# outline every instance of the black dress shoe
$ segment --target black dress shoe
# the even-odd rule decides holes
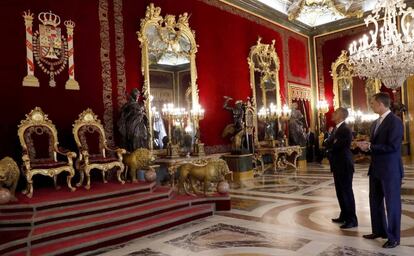
[[[393,241],[389,240],[381,247],[386,248],[394,248],[399,245],[400,245],[400,242],[398,241]]]
[[[375,239],[380,237],[385,239],[388,237],[385,235],[369,234],[367,235],[363,235],[363,238],[368,239]]]
[[[347,222],[340,226],[341,229],[347,229],[357,227],[358,225],[357,223],[353,223],[349,222],[348,224]]]
[[[345,221],[343,219],[339,218],[334,218],[333,217],[332,222],[337,223],[344,223]]]

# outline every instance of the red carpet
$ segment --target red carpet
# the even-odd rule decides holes
[[[99,182],[92,184],[91,191],[81,188],[74,192],[63,189],[57,191],[50,188],[36,189],[33,198],[29,199],[23,195],[18,195],[19,200],[16,204],[0,205],[0,228],[5,231],[0,231],[0,254],[25,255],[29,252],[33,255],[51,254],[56,255],[71,255],[101,248],[99,247],[120,243],[190,221],[212,215],[215,210],[230,210],[230,200],[228,196],[197,197],[176,195],[167,187],[156,187],[155,183],[122,184],[115,182],[104,184]]]

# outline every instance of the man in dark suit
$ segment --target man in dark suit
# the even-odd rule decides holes
[[[331,220],[334,222],[339,223],[343,223],[339,228],[346,229],[356,227],[359,225],[355,211],[355,201],[352,186],[354,167],[353,156],[350,148],[352,140],[352,130],[346,125],[345,120],[348,116],[348,112],[347,109],[340,107],[335,110],[332,119],[335,122],[336,126],[332,134],[327,141],[327,153],[334,179],[335,185],[336,193],[341,211],[339,217]]]
[[[307,162],[312,162],[314,161],[315,147],[316,146],[315,135],[310,129],[311,128],[305,128],[306,146],[306,156]]]
[[[372,110],[381,116],[371,125],[371,136],[369,142],[361,142],[357,144],[362,150],[371,152],[371,161],[368,172],[369,178],[369,193],[372,234],[362,236],[367,239],[374,239],[379,237],[388,238],[387,242],[382,246],[385,248],[394,248],[400,244],[401,208],[401,184],[403,176],[403,167],[401,157],[401,145],[403,137],[403,125],[401,120],[389,110],[391,101],[389,95],[381,92],[374,95],[370,102]]]

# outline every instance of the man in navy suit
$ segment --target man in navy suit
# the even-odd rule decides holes
[[[382,92],[374,95],[371,100],[370,104],[374,112],[381,116],[371,125],[371,136],[369,142],[361,142],[357,144],[362,150],[371,152],[371,161],[368,172],[369,178],[369,194],[372,234],[362,236],[367,239],[374,239],[379,237],[388,238],[387,242],[382,246],[385,248],[394,248],[400,244],[401,208],[401,184],[403,176],[403,166],[401,158],[401,145],[403,137],[403,125],[401,120],[390,111],[391,100],[388,94]]]
[[[339,228],[346,229],[356,227],[358,226],[357,217],[355,211],[355,201],[352,186],[354,167],[353,156],[350,148],[352,140],[352,130],[346,125],[345,120],[348,116],[348,112],[347,109],[340,107],[335,110],[332,120],[335,122],[336,126],[330,137],[328,139],[326,144],[331,170],[333,173],[336,193],[341,211],[339,217],[331,220],[334,222],[343,224]]]

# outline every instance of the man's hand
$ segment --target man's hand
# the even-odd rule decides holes
[[[370,150],[370,142],[366,141],[358,141],[360,142],[356,142],[357,147],[359,147],[362,151],[366,152]]]

